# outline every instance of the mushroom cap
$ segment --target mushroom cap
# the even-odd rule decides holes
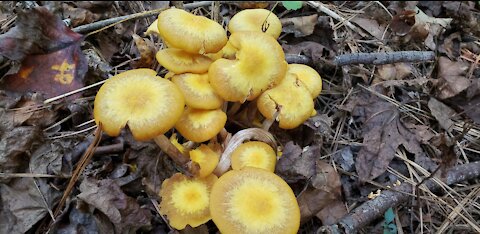
[[[266,143],[259,141],[251,141],[242,144],[237,147],[232,153],[231,158],[231,165],[233,170],[239,170],[245,167],[252,167],[261,168],[269,171],[274,173],[276,162],[276,154],[272,147]]]
[[[315,70],[309,66],[302,64],[289,64],[288,66],[287,73],[292,73],[296,75],[297,75],[298,79],[304,83],[310,92],[312,96],[312,98],[316,98],[321,92],[322,88],[322,81],[321,77],[316,70]]]
[[[160,35],[170,46],[184,50],[190,53],[194,53],[201,54],[218,52],[227,43],[227,34],[223,27],[218,23],[203,16],[197,16],[184,10],[172,8],[160,13],[158,17],[158,29]]]
[[[159,35],[158,26],[158,19],[156,19],[147,29],[145,33],[146,36],[147,34],[147,36],[151,34]]]
[[[222,233],[226,234],[231,233],[297,233],[300,223],[300,212],[298,204],[293,191],[285,181],[275,174],[263,169],[248,167],[240,170],[233,170],[229,171],[220,177],[214,185],[211,192],[210,205],[210,210],[213,221]]]
[[[294,74],[288,73],[287,74],[281,83],[277,86],[264,92],[257,100],[257,105],[258,109],[263,116],[268,119],[273,119],[276,111],[279,110],[279,114],[277,118],[279,122],[279,127],[283,129],[292,129],[297,127],[300,125],[310,117],[314,109],[314,104],[310,93],[304,83],[299,80]]]
[[[204,178],[189,178],[180,173],[176,173],[171,177],[163,181],[160,193],[162,200],[160,204],[160,213],[167,216],[169,220],[169,224],[176,229],[181,230],[185,228],[187,224],[193,227],[196,227],[207,222],[211,219],[209,208],[209,203],[210,193],[214,183],[218,180],[216,175],[212,174]]]
[[[220,109],[210,110],[195,109],[187,107],[175,126],[179,133],[187,139],[194,142],[203,142],[208,140],[212,138],[218,134],[223,128],[226,122],[227,118],[226,114],[222,111]]]
[[[176,74],[180,74],[188,72],[195,73],[199,74],[207,72],[209,67],[213,61],[209,57],[202,55],[189,53],[180,49],[172,48],[168,48],[158,51],[156,54],[156,58],[160,65],[161,65],[170,71]]]
[[[147,140],[159,135],[163,134],[173,127],[183,112],[185,103],[183,95],[176,85],[172,82],[157,76],[155,71],[150,69],[135,69],[121,73],[110,78],[105,82],[99,90],[95,98],[94,105],[94,118],[97,125],[101,122],[103,131],[112,136],[118,136],[122,128],[128,125],[135,139],[140,140]]]
[[[223,101],[216,93],[212,87],[209,82],[208,73],[202,74],[185,73],[180,75],[176,75],[172,77],[172,81],[177,85],[182,92],[185,98],[186,105],[192,108],[203,109],[217,109],[221,107],[223,103]]]
[[[260,32],[255,32],[238,32],[232,34],[229,41],[234,48],[237,48],[236,60],[219,59],[212,63],[208,71],[210,83],[217,93],[226,101],[236,101],[243,102],[246,100],[252,100],[259,96],[263,91],[278,84],[283,78],[286,72],[287,66],[284,53],[279,43],[272,37]]]
[[[189,152],[191,160],[199,164],[200,168],[200,170],[198,176],[202,178],[207,176],[211,174],[216,167],[219,161],[220,156],[209,147],[205,144],[201,144],[200,146],[193,150]]]
[[[215,61],[221,58],[231,59],[235,59],[235,57],[237,50],[235,47],[234,48],[228,40],[226,44],[219,52],[208,54],[205,55]]]
[[[254,31],[263,32],[262,27],[266,20],[265,26],[268,25],[268,29],[264,32],[277,40],[282,30],[282,23],[276,15],[270,11],[265,9],[247,9],[239,12],[232,17],[228,25],[228,30],[232,33],[243,31]]]

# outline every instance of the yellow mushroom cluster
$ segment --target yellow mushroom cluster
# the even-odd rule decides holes
[[[277,158],[276,149],[261,141],[246,141],[228,155],[232,170],[222,173],[213,174],[224,150],[213,143],[197,145],[209,141],[221,132],[227,120],[224,108],[227,102],[242,103],[255,100],[259,111],[266,119],[279,122],[279,128],[290,129],[298,127],[314,113],[313,99],[319,95],[322,88],[320,75],[312,68],[299,64],[287,64],[283,50],[277,40],[282,29],[280,20],[272,12],[262,9],[242,10],[229,21],[228,30],[231,34],[228,39],[226,30],[219,24],[205,17],[194,15],[181,9],[169,9],[160,13],[157,19],[147,32],[157,32],[167,47],[157,52],[156,60],[170,72],[163,79],[150,69],[137,69],[125,72],[110,78],[100,89],[95,100],[94,115],[96,123],[109,135],[117,136],[126,125],[137,140],[149,140],[153,138],[165,151],[167,143],[201,168],[191,177],[178,173],[163,182],[161,190],[160,212],[167,217],[172,228],[182,230],[188,225],[196,227],[212,219],[222,233],[296,233],[299,227],[300,213],[294,193],[287,183],[274,173]],[[173,137],[170,142],[162,135],[173,127],[186,139],[198,146],[194,149],[186,148]],[[184,158],[175,161],[186,162]]]

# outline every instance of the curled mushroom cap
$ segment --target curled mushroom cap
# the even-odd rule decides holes
[[[208,71],[210,83],[217,93],[226,101],[236,101],[243,102],[246,100],[252,100],[259,96],[261,92],[279,83],[285,75],[287,66],[282,48],[276,40],[272,37],[260,32],[239,32],[231,35],[229,42],[235,49],[237,47],[236,60],[219,59],[212,63]]]
[[[312,96],[312,98],[316,98],[321,92],[322,88],[322,81],[321,77],[316,70],[306,65],[302,64],[289,64],[288,66],[287,73],[292,73],[296,75],[297,75],[298,79],[304,83],[310,92]]]
[[[109,136],[118,136],[122,128],[128,125],[135,139],[140,140],[147,140],[157,136],[163,134],[173,127],[183,112],[185,103],[184,98],[182,94],[175,84],[170,81],[157,76],[155,71],[150,69],[136,69],[124,72],[110,78],[102,86],[95,97],[94,106],[94,117],[97,124],[102,123],[102,128]]]
[[[259,141],[251,141],[242,144],[235,149],[232,153],[231,157],[232,169],[239,170],[245,167],[252,167],[261,168],[269,171],[274,173],[276,161],[276,156],[275,152],[269,144]]]
[[[183,10],[173,8],[161,12],[158,17],[158,28],[160,36],[172,47],[181,49],[191,53],[201,54],[218,52],[227,43],[227,36],[225,31],[221,25],[214,21],[202,16],[197,16]]]
[[[180,49],[172,48],[167,48],[169,49],[164,49],[157,52],[156,58],[160,65],[161,65],[170,71],[176,74],[180,74],[188,72],[195,73],[199,74],[207,72],[210,65],[211,65],[212,61],[209,57],[202,55],[198,54],[194,54],[186,52]]]
[[[205,177],[211,174],[216,167],[219,161],[219,154],[218,154],[205,144],[201,144],[200,146],[193,150],[189,152],[191,160],[199,164],[200,168],[200,170],[198,176],[201,177]]]
[[[184,95],[186,103],[186,105],[192,108],[203,109],[216,109],[220,108],[223,103],[223,101],[216,93],[210,84],[209,85],[208,73],[202,74],[185,73],[180,75],[176,75],[172,77],[172,81],[177,85]]]
[[[212,219],[221,232],[226,234],[231,233],[297,233],[300,223],[300,212],[298,204],[294,194],[289,185],[278,176],[266,170],[257,168],[247,167],[240,170],[231,170],[220,177],[214,185],[211,192],[210,204],[210,208]]]
[[[300,125],[310,117],[314,109],[314,104],[310,93],[304,83],[299,80],[296,75],[290,73],[287,74],[281,83],[277,86],[264,92],[257,100],[257,105],[258,109],[263,116],[268,119],[273,119],[277,111],[280,111],[277,119],[279,122],[279,127],[283,129],[290,129],[298,127]]]
[[[162,200],[160,204],[160,213],[167,216],[169,220],[169,224],[176,229],[181,230],[185,228],[187,224],[193,227],[196,227],[207,222],[211,219],[209,208],[209,202],[210,194],[213,184],[217,181],[217,177],[212,174],[204,178],[189,178],[180,173],[176,173],[171,178],[167,179],[162,183],[162,187],[160,193]]]
[[[264,9],[247,9],[239,12],[233,16],[228,25],[228,30],[232,33],[243,31],[254,31],[263,32],[262,28],[267,27],[265,33],[277,39],[278,39],[282,30],[282,23],[275,14],[268,10]]]
[[[223,128],[226,122],[227,118],[226,114],[222,111],[220,109],[210,110],[195,109],[187,107],[182,115],[176,124],[175,123],[175,128],[187,139],[194,142],[203,142],[208,140],[212,138],[218,134]]]

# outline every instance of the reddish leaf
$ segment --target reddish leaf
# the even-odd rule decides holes
[[[0,88],[7,90],[21,92],[38,92],[44,94],[46,98],[52,97],[83,87],[83,79],[88,68],[85,57],[80,48],[80,43],[83,37],[79,34],[75,33],[65,26],[63,22],[50,13],[44,8],[35,8],[29,15],[29,17],[19,16],[19,20],[16,27],[0,37],[0,53],[11,59],[18,59],[25,57],[18,73],[6,76],[3,80]]]

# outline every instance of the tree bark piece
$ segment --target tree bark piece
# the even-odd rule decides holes
[[[341,219],[337,224],[322,227],[316,231],[318,233],[322,233],[326,232],[331,233],[354,233],[359,229],[367,225],[374,220],[382,216],[387,209],[391,207],[395,207],[406,201],[410,197],[407,193],[412,193],[414,188],[415,187],[407,183],[404,183],[395,189],[401,192],[387,190],[382,192],[381,195],[374,199],[366,202],[352,211]],[[450,185],[464,181],[480,177],[480,161],[477,161],[452,168],[447,175],[446,184]],[[424,184],[431,190],[435,190],[441,187],[430,179]]]
[[[401,62],[420,62],[431,61],[435,59],[435,53],[432,51],[401,51],[399,52],[370,53],[356,53],[340,55],[336,56],[334,60],[334,64],[338,66],[348,65],[353,64],[374,64],[376,65],[389,64]]]

